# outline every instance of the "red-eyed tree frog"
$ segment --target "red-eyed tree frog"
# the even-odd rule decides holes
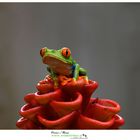
[[[45,47],[40,50],[40,54],[42,57],[42,59],[43,63],[48,65],[47,70],[49,71],[52,78],[55,84],[57,85],[57,75],[63,75],[68,77],[72,77],[75,82],[77,80],[79,76],[85,76],[85,79],[88,80],[87,73],[85,69],[80,67],[80,65],[74,60],[73,59],[71,55],[71,53],[70,49],[65,47],[61,49],[57,50],[51,49],[47,49],[49,48]]]

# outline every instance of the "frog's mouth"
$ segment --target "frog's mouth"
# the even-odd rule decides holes
[[[49,56],[44,56],[43,59],[43,63],[48,65],[52,70],[58,74],[65,75],[69,76],[72,72],[72,64],[70,64],[62,60],[57,58],[58,57],[52,56],[47,55]]]

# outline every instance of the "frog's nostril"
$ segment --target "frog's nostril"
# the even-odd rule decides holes
[[[46,46],[44,49],[43,47],[40,51],[40,55],[43,57],[46,51]]]

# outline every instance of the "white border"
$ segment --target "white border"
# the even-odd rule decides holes
[[[133,140],[131,139],[139,140],[140,138],[140,130],[65,130],[71,134],[78,134],[80,135],[81,133],[86,134],[88,138],[86,139],[91,140]],[[56,140],[54,139],[59,140],[59,139],[64,140],[62,139],[66,140],[71,138],[69,137],[53,137],[52,134],[52,130],[0,130],[0,140]],[[140,2],[139,0],[128,1],[128,0],[91,0],[70,0],[72,1],[64,0],[39,0],[41,1],[33,0],[0,0],[0,2]],[[64,130],[62,130],[55,130],[53,131],[60,132]]]
[[[58,132],[59,134],[63,131],[67,132],[66,133],[78,135],[84,134],[88,137],[86,138],[80,138],[77,140],[84,140],[82,139],[93,140],[133,140],[131,139],[139,140],[140,138],[140,130],[1,130],[0,133],[0,140],[70,140],[75,138],[67,136],[66,137],[56,136],[54,137],[51,132],[56,133]]]
[[[110,2],[108,3],[117,2],[122,2],[120,3],[125,2],[132,2],[132,3],[136,2],[140,2],[140,0],[0,0],[0,2],[28,2],[26,3],[33,2],[40,2],[38,3],[42,2],[46,2],[44,3],[49,2],[62,2],[60,3],[65,2],[63,3],[70,2],[76,2],[74,3],[79,2],[85,2],[83,3],[92,2]]]

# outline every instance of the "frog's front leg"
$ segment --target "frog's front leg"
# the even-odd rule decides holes
[[[54,83],[54,87],[58,87],[58,83],[57,74],[49,67],[47,67],[47,68],[50,73]]]
[[[80,67],[79,71],[79,75],[84,77],[86,83],[88,84],[88,80],[87,71],[83,68]]]
[[[74,64],[73,69],[73,78],[74,82],[78,79],[79,75],[84,77],[85,81],[85,83],[88,83],[88,79],[86,70],[85,69],[80,67],[79,64]]]
[[[73,80],[76,81],[78,79],[79,75],[79,71],[80,67],[79,64],[74,64],[73,67]]]
[[[79,70],[79,75],[82,76],[86,76],[87,75],[87,71],[83,68],[80,67]]]

